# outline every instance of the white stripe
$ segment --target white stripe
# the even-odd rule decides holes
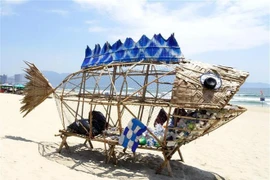
[[[132,130],[129,130],[126,135],[127,138],[130,139],[131,139],[131,138],[133,134]]]
[[[128,143],[128,147],[131,148],[133,146],[134,142],[135,141],[129,141]]]
[[[134,131],[135,134],[137,134],[137,132],[141,129],[140,126],[137,126]]]

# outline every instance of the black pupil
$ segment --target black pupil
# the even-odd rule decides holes
[[[208,89],[214,89],[217,83],[215,79],[211,77],[209,77],[205,79],[204,83],[204,87]]]

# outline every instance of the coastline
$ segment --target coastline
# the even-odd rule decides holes
[[[62,126],[58,114],[54,99],[47,99],[27,116],[23,118],[19,110],[21,105],[20,100],[23,96],[11,94],[4,94],[0,93],[0,105],[1,109],[0,128],[0,140],[1,162],[0,166],[1,172],[0,178],[7,180],[20,179],[24,180],[29,179],[74,179],[78,178],[103,179],[163,179],[167,177],[164,172],[162,175],[155,175],[155,169],[161,156],[161,152],[153,152],[142,150],[139,151],[142,156],[141,162],[133,163],[121,161],[120,165],[115,166],[111,163],[107,164],[103,163],[104,157],[102,152],[103,144],[99,143],[93,143],[97,150],[90,153],[88,149],[78,152],[81,147],[83,140],[76,138],[70,138],[70,145],[75,148],[60,155],[54,152],[61,142],[59,137],[54,136]],[[266,180],[270,178],[270,164],[269,160],[270,152],[270,107],[243,106],[248,110],[232,121],[211,133],[183,146],[181,150],[184,157],[185,163],[180,163],[177,161],[172,162],[172,165],[174,177],[170,179],[199,179],[203,178],[212,179],[226,179],[235,180],[259,179]],[[172,159],[180,159],[176,155]],[[146,167],[143,163],[149,163]]]

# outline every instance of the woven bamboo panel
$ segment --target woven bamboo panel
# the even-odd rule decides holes
[[[249,74],[246,72],[236,70],[230,67],[220,66],[216,66],[199,62],[183,61],[179,65],[176,70],[176,76],[172,93],[171,103],[177,105],[181,107],[202,108],[223,108],[228,103],[235,93],[239,90],[240,86],[244,83]],[[208,73],[213,74],[221,79],[221,87],[218,89],[208,89],[204,87],[200,80],[202,75]]]

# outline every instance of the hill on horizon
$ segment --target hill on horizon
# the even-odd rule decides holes
[[[69,74],[72,74],[70,73],[59,73],[52,71],[41,71],[43,75],[47,78],[53,87],[55,87],[59,85]]]

